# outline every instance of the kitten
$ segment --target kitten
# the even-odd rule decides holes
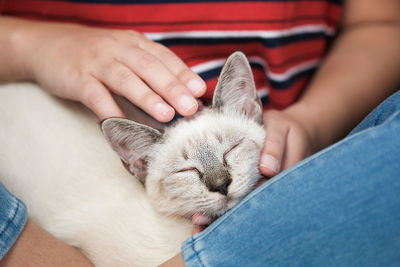
[[[33,84],[13,84],[0,86],[0,157],[0,179],[9,190],[24,201],[28,208],[29,216],[53,235],[82,250],[96,266],[156,266],[179,252],[180,244],[190,236],[192,226],[188,218],[196,212],[202,212],[211,216],[219,216],[231,208],[251,190],[260,177],[257,164],[265,133],[262,123],[262,110],[255,89],[250,67],[244,55],[237,51],[227,60],[220,77],[211,106],[188,120],[182,120],[163,130],[159,130],[124,119],[112,118],[102,122],[101,127],[110,144],[138,180],[125,170],[115,152],[111,150],[98,128],[97,120],[93,114],[80,104],[52,97]]]
[[[254,186],[260,177],[257,167],[260,151],[266,134],[262,125],[262,110],[261,103],[257,95],[250,67],[244,54],[240,52],[236,52],[229,57],[223,69],[215,91],[211,108],[206,108],[188,121],[182,120],[171,127],[162,132],[147,126],[124,119],[108,119],[102,122],[102,130],[114,149],[128,166],[130,171],[146,186],[147,193],[152,201],[155,208],[161,212],[189,217],[196,212],[201,212],[212,217],[220,216],[240,201]]]

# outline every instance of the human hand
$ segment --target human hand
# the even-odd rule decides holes
[[[262,174],[268,177],[272,177],[281,171],[286,169],[310,155],[314,152],[312,123],[305,109],[300,104],[281,111],[273,110],[264,112],[263,118],[265,126],[267,130],[267,136],[261,153],[260,160],[259,169]]]
[[[204,213],[198,212],[192,216],[192,222],[193,226],[192,235],[196,234],[203,231],[206,227],[212,223],[215,219],[203,214]]]
[[[194,114],[198,108],[198,104],[195,98],[200,96],[205,92],[206,86],[203,80],[186,66],[176,55],[167,48],[148,39],[138,32],[118,30],[100,29],[68,24],[36,23],[30,30],[25,32],[26,44],[24,48],[27,67],[32,78],[52,94],[69,99],[80,101],[92,110],[101,119],[109,117],[122,117],[123,113],[112,98],[111,92],[123,96],[159,121],[164,122],[171,120],[175,113],[174,109],[182,115],[186,116]]]

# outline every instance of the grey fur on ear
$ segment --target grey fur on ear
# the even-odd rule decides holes
[[[261,124],[262,124],[262,109],[261,102],[257,94],[254,82],[254,80],[250,65],[245,55],[242,52],[238,51],[230,55],[225,64],[221,72],[213,97],[212,107],[222,110],[232,110],[232,109],[245,115]]]
[[[102,121],[101,126],[102,131],[114,150],[118,153],[121,158],[128,166],[130,171],[144,184],[147,173],[147,158],[151,146],[161,139],[162,133],[155,129],[145,125],[143,125],[127,119],[117,118],[110,118]]]

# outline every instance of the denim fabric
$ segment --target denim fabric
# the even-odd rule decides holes
[[[274,177],[255,190],[234,208],[216,221],[205,230],[186,241],[182,246],[182,253],[186,266],[331,266],[400,266],[400,93],[398,92],[381,105],[372,113],[344,140],[304,160],[298,164]]]
[[[11,195],[0,181],[0,260],[5,255],[12,246],[18,237],[25,225],[27,218],[27,210],[25,205],[18,199],[15,196]]]

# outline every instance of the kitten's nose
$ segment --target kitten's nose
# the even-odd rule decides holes
[[[226,196],[228,193],[228,187],[232,181],[232,179],[227,177],[227,178],[224,179],[222,183],[218,184],[213,184],[213,183],[209,185],[209,191],[213,192],[217,192],[221,193],[221,194]]]

